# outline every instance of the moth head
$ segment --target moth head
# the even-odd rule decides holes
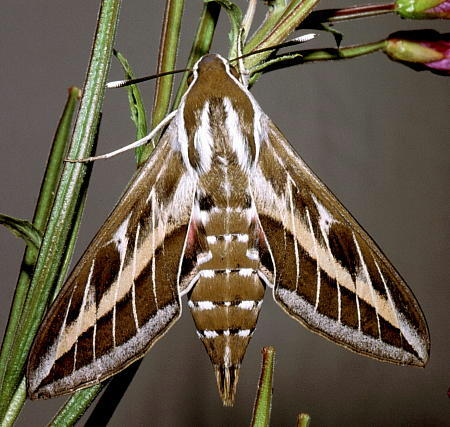
[[[200,58],[194,66],[193,71],[193,76],[210,74],[211,75],[216,75],[226,73],[231,74],[237,79],[239,79],[239,73],[236,68],[231,65],[225,58],[218,54],[207,54]],[[188,80],[189,83],[191,83],[194,77],[191,77],[190,81]]]

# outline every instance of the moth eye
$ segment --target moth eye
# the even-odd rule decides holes
[[[188,74],[187,80],[187,84],[190,85],[192,83],[194,76],[192,71],[191,70]]]

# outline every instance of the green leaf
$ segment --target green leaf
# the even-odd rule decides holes
[[[35,228],[33,224],[26,220],[22,220],[17,218],[2,214],[0,214],[0,223],[10,230],[15,236],[23,239],[27,243],[25,244],[33,246],[39,250],[41,244],[42,236],[38,229]]]
[[[220,4],[226,11],[228,15],[230,20],[231,28],[229,34],[230,45],[229,58],[234,58],[238,56],[238,47],[239,33],[241,29],[242,19],[242,14],[241,10],[237,5],[232,2],[228,0],[205,0],[205,3],[214,2]]]
[[[137,85],[128,85],[127,89],[131,118],[136,127],[136,140],[139,140],[148,134],[148,130],[145,110],[141,94]],[[128,80],[136,78],[126,58],[121,53],[116,50],[112,51],[124,70],[125,78]],[[143,155],[146,150],[143,146],[135,148],[136,163],[141,164],[143,161]]]

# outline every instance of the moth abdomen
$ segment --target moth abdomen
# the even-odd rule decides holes
[[[198,220],[201,224],[197,229],[204,233],[200,240],[205,241],[206,249],[197,257],[198,271],[198,280],[189,294],[189,305],[197,329],[197,333],[205,347],[214,367],[218,386],[224,405],[232,406],[239,373],[239,368],[256,325],[264,294],[265,288],[258,275],[259,258],[254,256],[257,251],[257,235],[251,208],[221,206],[217,206],[205,215],[201,215]]]

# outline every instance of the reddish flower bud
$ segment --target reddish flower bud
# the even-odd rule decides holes
[[[395,4],[395,9],[398,14],[405,18],[414,19],[426,19],[435,18],[450,19],[450,0],[397,0]]]
[[[405,31],[392,34],[386,41],[384,51],[392,60],[401,62],[417,70],[429,70],[439,74],[450,75],[450,33],[446,34],[440,34],[433,30],[419,30],[417,31]]]

